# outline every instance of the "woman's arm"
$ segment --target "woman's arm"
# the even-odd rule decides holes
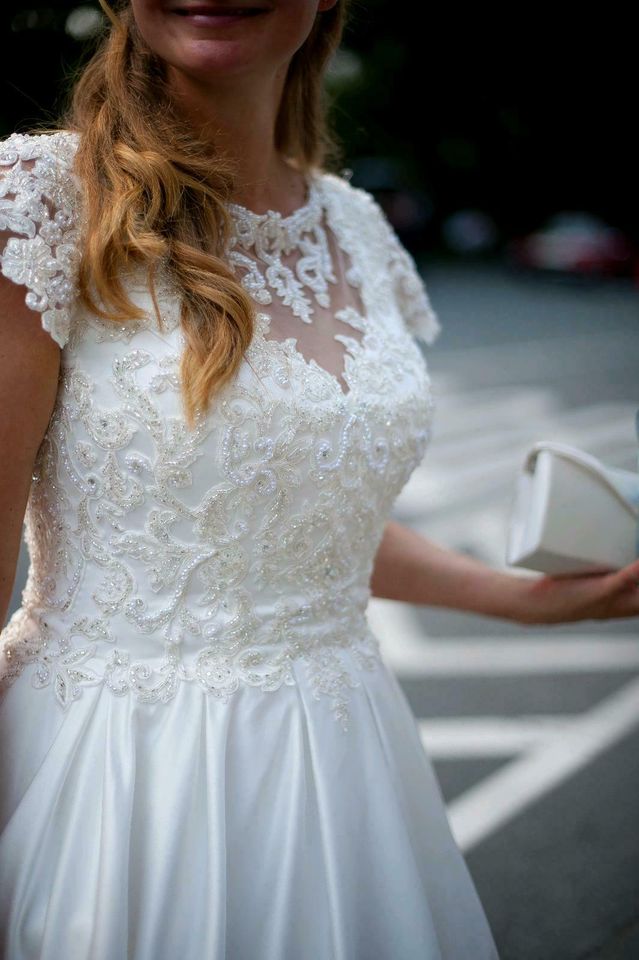
[[[0,275],[0,584],[0,630],[4,626],[14,584],[25,510],[29,493],[35,457],[48,425],[56,398],[60,359],[60,347],[42,327],[40,314],[25,305],[25,288]],[[0,232],[0,248],[4,236]]]
[[[639,616],[639,559],[621,569],[609,573],[561,577],[511,574],[494,569],[478,560],[439,545],[394,521],[389,521],[376,556],[371,582],[372,596],[412,603],[446,607],[500,618],[527,625],[572,622],[587,619],[607,619]]]
[[[419,604],[447,607],[516,621],[525,585],[529,578],[501,572],[471,557],[439,545],[395,521],[388,521],[377,555],[371,582],[372,596]]]

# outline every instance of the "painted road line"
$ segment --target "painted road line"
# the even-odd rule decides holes
[[[627,436],[628,430],[626,425],[608,428],[604,446],[591,436],[579,436],[572,432],[558,430],[556,422],[551,430],[541,429],[530,432],[526,441],[516,445],[509,441],[501,452],[493,451],[487,456],[477,451],[474,457],[467,453],[455,464],[446,466],[440,460],[434,443],[426,453],[423,469],[415,472],[394,502],[393,512],[398,515],[427,515],[431,517],[444,510],[468,509],[491,498],[498,503],[506,491],[515,490],[515,481],[527,450],[536,439],[557,440],[581,448],[613,465],[621,466],[632,457],[636,457],[636,441],[632,444]]]
[[[484,433],[467,440],[455,439],[454,444],[446,444],[434,424],[432,441],[426,451],[424,459],[414,472],[418,476],[436,471],[438,481],[447,478],[459,481],[466,477],[476,477],[478,467],[492,468],[492,463],[478,462],[472,457],[485,452],[502,462],[519,456],[521,448],[538,439],[557,440],[586,448],[594,454],[606,452],[608,457],[615,449],[623,457],[636,449],[636,440],[633,436],[635,407],[628,406],[625,418],[609,419],[600,424],[586,423],[582,426],[570,423],[564,418],[541,418],[535,422],[494,431],[487,427]],[[406,485],[411,484],[413,474]]]
[[[563,412],[559,405],[556,393],[550,390],[514,388],[490,390],[465,392],[460,396],[439,394],[436,418],[438,426],[438,441],[446,444],[475,435],[476,431],[507,429],[514,425],[528,423],[537,418],[559,415]]]
[[[482,716],[458,718],[431,718],[418,720],[419,732],[426,751],[434,759],[464,759],[490,757],[511,757],[547,741],[551,737],[559,734],[572,719],[564,716],[536,715],[511,718]]]
[[[588,764],[628,733],[639,726],[639,679],[635,679],[601,701],[592,709],[571,720],[554,736],[502,767],[451,802],[447,808],[451,829],[462,851],[467,852]]]
[[[507,572],[512,571],[506,562],[506,550],[508,535],[508,516],[509,504],[505,503],[498,508],[494,506],[452,517],[441,518],[433,517],[425,523],[415,522],[410,523],[411,528],[424,534],[427,538],[462,552],[470,551],[490,565]],[[401,515],[394,518],[401,522]]]
[[[401,677],[442,675],[449,676],[477,676],[532,675],[639,670],[639,639],[617,639],[604,635],[571,636],[553,639],[547,635],[537,640],[513,638],[467,640],[447,639],[443,641],[422,641],[422,649],[411,649],[411,656],[404,661],[390,653],[393,666]]]
[[[569,424],[576,429],[586,429],[590,426],[598,427],[605,423],[617,423],[625,418],[636,406],[631,402],[601,402],[570,408],[561,405],[559,395],[550,388],[533,392],[526,388],[513,387],[508,389],[503,388],[487,389],[481,392],[463,392],[459,395],[438,395],[437,418],[439,427],[438,438],[440,442],[452,442],[458,433],[471,433],[478,429],[482,432],[487,428],[493,430],[501,424],[508,426],[516,425],[525,416],[529,422],[538,417],[542,420],[560,418],[562,423]]]
[[[550,630],[531,635],[493,638],[489,637],[471,638],[467,637],[438,639],[426,636],[415,614],[413,605],[375,598],[370,601],[367,613],[369,625],[379,640],[384,659],[400,679],[433,676],[489,676],[563,674],[633,670],[639,668],[639,638],[618,638],[604,633],[553,637]]]

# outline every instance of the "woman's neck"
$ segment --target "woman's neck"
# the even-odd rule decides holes
[[[260,76],[260,90],[246,78],[212,88],[202,85],[180,72],[174,71],[169,73],[169,81],[177,108],[189,121],[200,138],[211,143],[212,151],[231,159],[235,184],[232,201],[258,213],[277,209],[285,216],[304,203],[306,187],[303,175],[295,169],[293,164],[279,154],[275,147],[274,132],[285,75],[274,77],[270,83]]]

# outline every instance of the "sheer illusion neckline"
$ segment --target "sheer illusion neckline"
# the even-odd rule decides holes
[[[304,175],[306,189],[304,202],[287,215],[283,215],[280,211],[269,209],[263,213],[259,213],[243,205],[233,202],[227,203],[227,208],[235,220],[254,229],[270,225],[274,222],[281,226],[303,226],[308,221],[312,221],[317,213],[321,211],[321,195],[320,186],[321,172],[312,170]]]
[[[268,313],[260,312],[256,316],[253,339],[253,343],[259,343],[263,349],[267,349],[281,356],[287,356],[295,361],[304,370],[313,371],[331,386],[333,392],[344,407],[352,402],[357,391],[358,368],[370,346],[371,329],[370,324],[370,313],[365,315],[361,340],[344,343],[343,336],[348,340],[348,323],[344,324],[344,333],[335,334],[336,339],[342,340],[344,347],[342,367],[339,375],[320,364],[314,357],[307,357],[299,347],[297,336],[291,336],[282,338],[270,336],[271,318]]]
[[[315,309],[331,309],[331,286],[336,283],[336,266],[341,257],[333,261],[329,248],[329,235],[334,236],[335,250],[353,256],[344,245],[344,236],[332,223],[330,190],[324,188],[325,179],[323,170],[315,169],[305,174],[307,190],[305,202],[286,216],[274,210],[258,213],[241,204],[229,203],[228,208],[235,222],[229,249],[230,260],[243,274],[241,282],[257,303],[266,307],[278,301],[294,314],[302,325],[298,335],[275,335],[271,322],[274,318],[270,312],[257,314],[254,338],[274,356],[287,356],[298,369],[313,372],[330,385],[335,396],[345,403],[353,400],[357,366],[367,347],[368,318],[364,319],[367,310],[363,301],[357,309],[354,304],[333,308],[333,318],[341,321],[329,339],[341,341],[343,351],[339,373],[330,369],[313,356],[308,356],[299,342],[303,327],[314,322]],[[300,255],[293,263],[288,259],[295,251]],[[362,339],[354,337],[357,329]]]

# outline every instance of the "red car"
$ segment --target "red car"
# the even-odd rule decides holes
[[[514,239],[508,244],[507,253],[516,264],[542,270],[590,276],[637,276],[639,260],[639,252],[623,232],[609,225],[598,217],[586,212],[562,212],[551,217],[543,227],[523,237]]]

